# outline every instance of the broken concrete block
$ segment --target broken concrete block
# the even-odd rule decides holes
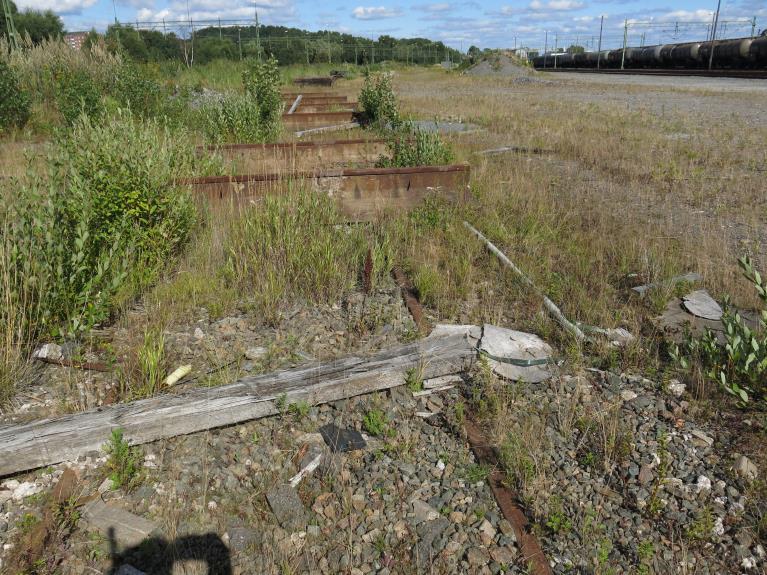
[[[54,343],[48,343],[43,345],[33,353],[33,357],[37,359],[59,360],[63,359],[63,352],[61,346]]]
[[[124,510],[116,506],[105,503],[99,498],[83,506],[83,515],[89,528],[97,530],[105,537],[113,537],[118,548],[131,547],[137,545],[150,536],[159,533],[160,529],[156,523]]]
[[[290,485],[282,484],[266,495],[267,500],[279,524],[285,529],[296,531],[303,531],[306,527],[307,520],[305,507],[294,489]]]
[[[720,320],[723,312],[721,307],[710,295],[706,290],[697,290],[683,297],[682,300],[684,308],[690,313],[698,317],[714,321]]]
[[[446,337],[461,334],[465,334],[470,341],[478,341],[481,336],[481,330],[480,326],[472,325],[436,324],[428,336],[429,339],[434,338]]]
[[[488,360],[493,372],[504,378],[517,381],[522,380],[529,383],[538,383],[551,377],[551,363],[553,351],[549,345],[536,335],[485,324],[479,350]]]

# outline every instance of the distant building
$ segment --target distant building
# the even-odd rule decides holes
[[[77,50],[81,49],[88,35],[88,32],[72,32],[74,33],[69,33],[64,36],[65,41],[72,49]]]

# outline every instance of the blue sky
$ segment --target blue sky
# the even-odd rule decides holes
[[[119,21],[178,20],[187,18],[187,9],[193,20],[216,19],[251,19],[257,6],[261,23],[287,25],[311,30],[330,29],[371,37],[386,34],[398,37],[421,36],[443,41],[454,47],[466,49],[473,44],[482,47],[513,47],[514,43],[542,48],[548,31],[548,44],[567,45],[576,42],[589,45],[598,38],[600,16],[605,15],[603,48],[622,43],[624,19],[634,23],[630,29],[630,44],[652,44],[703,38],[707,32],[705,26],[688,24],[692,22],[710,22],[716,0],[685,0],[676,2],[623,0],[546,0],[466,2],[439,1],[418,3],[405,3],[394,0],[375,0],[368,2],[357,0],[254,0],[227,0],[114,0]],[[113,0],[15,0],[20,8],[52,9],[62,16],[69,30],[104,29],[114,18]],[[767,28],[767,0],[722,0],[722,20],[741,20],[757,16],[757,29]],[[751,24],[728,22],[723,31],[726,36],[751,35]],[[649,28],[638,22],[653,22]]]

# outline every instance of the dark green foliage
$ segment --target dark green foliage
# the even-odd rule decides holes
[[[19,33],[22,37],[29,35],[33,43],[38,44],[43,40],[49,38],[54,38],[64,35],[64,29],[63,23],[60,17],[50,10],[41,11],[28,9],[20,13],[15,4],[11,0],[10,7],[16,28]],[[0,36],[6,35],[7,25],[4,17],[0,17]]]
[[[367,74],[361,91],[358,100],[369,122],[378,127],[391,129],[396,128],[400,125],[400,119],[397,104],[392,85],[390,74]]]
[[[129,488],[135,485],[138,478],[141,467],[141,452],[140,448],[131,446],[124,437],[124,433],[122,429],[118,428],[113,430],[108,441],[103,447],[104,451],[108,456],[106,466],[109,473],[109,478],[112,482],[112,488],[117,489],[123,487]]]
[[[438,133],[425,132],[407,127],[392,135],[387,142],[390,152],[390,157],[381,157],[377,163],[378,167],[401,167],[439,165],[451,164],[454,158],[451,148],[442,139]]]
[[[92,118],[99,116],[103,109],[101,102],[101,92],[95,81],[85,69],[59,69],[54,72],[55,82],[55,96],[57,107],[67,124],[71,126],[82,113]]]
[[[254,99],[258,108],[261,130],[266,140],[274,138],[280,130],[283,105],[280,89],[281,79],[277,61],[273,57],[263,62],[250,61],[243,75],[243,81],[245,92]]]
[[[119,68],[115,85],[115,97],[120,104],[140,116],[145,117],[153,115],[159,111],[163,98],[161,87],[156,81],[147,74],[145,70],[132,62],[126,60]]]
[[[30,100],[28,94],[21,89],[17,76],[11,67],[0,57],[0,133],[14,127],[23,127],[29,118],[30,110]]]
[[[752,329],[732,306],[726,296],[723,304],[724,312],[722,317],[724,345],[720,344],[715,333],[708,328],[701,338],[691,338],[680,348],[676,345],[671,351],[671,356],[684,370],[698,365],[704,378],[718,384],[728,393],[734,396],[739,403],[746,404],[752,397],[763,398],[767,393],[767,386],[765,378],[767,374],[767,285],[749,257],[745,256],[738,261],[746,279],[752,284],[763,306],[758,319],[758,329]]]
[[[171,134],[156,123],[137,124],[130,113],[122,112],[97,123],[82,115],[58,144],[56,153],[49,158],[52,173],[21,188],[4,221],[7,245],[12,246],[6,272],[11,281],[0,286],[0,295],[6,301],[24,301],[29,311],[24,328],[32,340],[41,335],[78,335],[109,318],[119,304],[132,297],[150,282],[169,256],[185,242],[195,219],[195,209],[188,192],[169,185],[174,178],[193,173],[193,152],[176,142],[186,140],[186,134]]]

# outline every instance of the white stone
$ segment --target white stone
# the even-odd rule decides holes
[[[16,501],[19,501],[27,497],[34,495],[43,491],[44,487],[31,482],[24,482],[19,485],[13,492],[12,498]]]
[[[697,485],[696,483],[698,494],[702,491],[710,491],[712,486],[711,480],[707,477],[702,475],[697,478]]]
[[[747,557],[743,559],[741,564],[742,568],[747,569],[754,569],[756,566],[756,562],[754,558],[752,557]]]
[[[668,391],[677,398],[682,396],[686,390],[686,385],[682,383],[675,379],[672,379],[668,385]]]
[[[253,347],[245,350],[245,356],[247,360],[254,361],[263,358],[268,352],[266,348],[262,347]]]
[[[63,354],[61,346],[54,343],[47,343],[42,346],[34,352],[33,357],[39,359],[44,359],[59,360],[63,358]]]
[[[112,490],[113,488],[113,482],[110,478],[106,478],[100,485],[98,488],[98,493],[102,494]]]
[[[734,466],[735,472],[740,476],[753,481],[758,475],[758,468],[749,458],[743,455],[739,455],[736,459]]]
[[[621,398],[625,401],[630,401],[637,398],[637,394],[634,392],[630,390],[625,390],[621,392]]]
[[[10,490],[12,491],[16,489],[20,484],[21,483],[17,480],[7,480],[1,484],[4,489]]]
[[[210,511],[214,511],[218,508],[218,504],[213,500],[212,500],[208,502],[207,506]]]
[[[194,331],[194,337],[197,339],[203,339],[204,337],[204,333],[198,326]]]
[[[724,528],[723,521],[721,517],[717,517],[717,518],[712,529],[712,534],[717,537],[721,537],[724,533],[725,529]]]
[[[438,459],[436,466],[440,471],[444,471],[444,470],[446,466],[444,462],[440,459],[439,461]]]

